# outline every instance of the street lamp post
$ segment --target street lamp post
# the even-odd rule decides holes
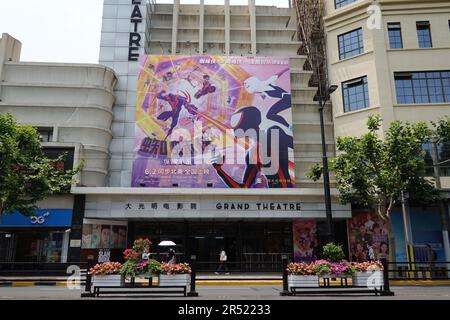
[[[324,117],[323,113],[325,104],[328,99],[330,94],[337,90],[338,86],[332,84],[327,90],[324,96],[321,92],[317,97],[319,104],[320,125],[321,129],[322,152],[323,170],[324,193],[325,195],[325,204],[327,224],[327,242],[334,242],[334,235],[332,215],[330,183],[326,143],[324,123]]]

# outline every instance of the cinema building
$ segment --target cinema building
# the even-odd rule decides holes
[[[7,261],[72,262],[85,261],[90,255],[99,261],[121,259],[123,250],[137,238],[146,237],[153,241],[152,252],[163,253],[164,249],[156,245],[163,240],[174,241],[180,260],[187,260],[195,253],[202,270],[213,270],[221,249],[225,249],[233,270],[250,271],[270,271],[278,268],[282,255],[286,254],[294,260],[311,260],[317,256],[318,247],[325,242],[326,227],[323,182],[310,180],[306,174],[311,166],[323,160],[318,104],[314,99],[317,89],[309,85],[312,74],[306,66],[306,56],[300,54],[295,9],[258,6],[251,0],[244,6],[200,4],[161,4],[137,0],[104,0],[99,64],[68,64],[20,62],[20,42],[5,34],[0,38],[0,112],[14,114],[19,121],[35,126],[41,133],[44,151],[51,157],[67,151],[70,156],[64,167],[76,166],[84,159],[84,166],[69,194],[51,197],[39,203],[38,221],[24,220],[16,215],[0,222],[0,258]],[[387,124],[394,120],[434,120],[449,113],[449,74],[447,58],[450,52],[448,22],[449,4],[445,1],[424,5],[418,1],[380,1],[383,28],[371,30],[367,25],[369,0],[328,0],[324,18],[330,83],[340,85],[325,108],[325,140],[329,158],[335,155],[335,136],[362,135],[368,114],[380,114]],[[371,233],[371,244],[378,258],[386,255],[386,225],[372,214],[340,203],[334,180],[331,176],[331,195],[335,237],[352,259],[360,233]],[[418,261],[423,258],[421,247],[430,242],[440,261],[444,259],[440,216],[438,207],[411,207],[408,211]],[[403,221],[400,210],[396,209],[393,220],[397,246],[397,260],[404,260]],[[270,137],[278,149],[272,150],[268,162],[253,154]],[[450,188],[448,164],[441,168],[441,184],[447,199]],[[238,129],[255,129],[255,135],[239,140]],[[440,145],[439,158],[443,161],[449,157],[449,146]]]
[[[112,235],[126,228],[128,245],[136,238],[147,237],[153,241],[153,251],[158,253],[160,240],[175,241],[181,260],[195,253],[199,261],[217,261],[221,247],[227,251],[229,261],[243,262],[235,267],[243,270],[246,262],[280,262],[282,254],[294,255],[294,251],[302,252],[302,247],[312,255],[312,248],[322,242],[326,231],[323,183],[310,181],[305,174],[311,165],[321,161],[321,141],[318,105],[313,99],[317,89],[307,86],[312,73],[303,69],[307,57],[297,54],[300,44],[297,38],[295,11],[291,9],[271,6],[256,6],[253,0],[246,6],[216,5],[198,5],[145,3],[140,1],[105,0],[104,4],[100,56],[100,64],[114,70],[118,77],[111,129],[112,139],[109,148],[108,173],[102,185],[86,185],[74,187],[71,192],[84,201],[84,220],[81,259],[93,254],[100,259],[119,259],[122,249],[117,240],[109,247],[100,243],[109,236],[101,228],[111,225]],[[167,143],[166,135],[175,122],[173,96],[183,105],[174,129],[191,126],[190,118],[200,119],[223,132],[231,127],[231,118],[239,109],[259,101],[268,108],[290,95],[291,104],[282,106],[290,137],[289,164],[284,173],[296,179],[282,178],[269,182],[262,177],[244,180],[245,163],[236,169],[225,164],[221,171],[211,164],[197,167],[188,165],[169,166],[151,156],[156,152],[161,158],[174,143]],[[337,239],[343,243],[347,243],[346,220],[351,217],[351,206],[339,204],[336,189],[332,186],[332,205]],[[244,81],[253,74],[260,80],[256,85],[265,86],[259,93],[244,91],[243,84],[223,95],[224,87],[230,88],[236,80]],[[331,109],[326,108],[325,123],[326,141],[329,157],[335,154]],[[275,75],[271,83],[261,83]],[[247,181],[250,188],[241,188]],[[271,67],[275,73],[268,73]],[[194,63],[197,67],[189,70]]]

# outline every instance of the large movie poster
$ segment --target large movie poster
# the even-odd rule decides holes
[[[136,115],[135,156],[132,171],[132,187],[212,187],[235,188],[288,188],[295,187],[289,57],[235,57],[196,55],[191,56],[151,55],[141,55],[139,62],[140,67]]]
[[[292,226],[293,224],[293,237],[294,259],[295,262],[305,262],[309,263],[317,260],[318,256],[317,224],[316,220],[294,220]]]
[[[387,258],[389,254],[388,233],[388,226],[377,214],[364,211],[357,212],[353,211],[351,219],[347,221],[349,240],[349,245],[351,260],[353,261],[362,262],[370,260],[377,260],[383,258]]]

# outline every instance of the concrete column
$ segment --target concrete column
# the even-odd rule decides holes
[[[255,0],[248,0],[248,4],[250,17],[251,40],[251,53],[252,55],[256,55],[256,50],[257,52],[256,45],[256,17]]]
[[[177,44],[178,24],[178,18],[179,14],[180,0],[175,0],[174,3],[173,8],[173,12],[172,31],[172,37],[171,50],[171,54],[176,54],[177,48]]]
[[[225,10],[224,14],[225,22],[225,55],[230,55],[230,0],[225,0],[225,6],[224,10]]]
[[[202,54],[204,53],[204,0],[200,0],[199,17],[199,53]]]
[[[64,232],[63,236],[62,247],[61,259],[61,263],[66,263],[67,261],[69,245],[70,234],[70,230],[69,232]]]

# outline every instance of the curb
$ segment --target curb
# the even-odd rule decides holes
[[[237,280],[233,281],[221,280],[201,280],[200,281],[196,281],[196,285],[201,286],[228,286],[251,285],[281,285],[283,284],[281,280],[264,280],[266,281],[252,280],[243,281]],[[0,281],[0,287],[19,287],[42,286],[66,286],[68,282],[64,281],[37,281],[33,282],[29,281]],[[420,285],[425,286],[450,285],[450,280],[434,281],[429,280],[407,281],[400,280],[390,281],[390,285],[409,286]],[[80,285],[81,287],[85,285],[84,281],[80,283],[74,282],[76,283],[71,282],[71,285]],[[144,287],[148,286],[148,283],[143,283],[140,285]],[[156,281],[153,285],[157,285]]]

